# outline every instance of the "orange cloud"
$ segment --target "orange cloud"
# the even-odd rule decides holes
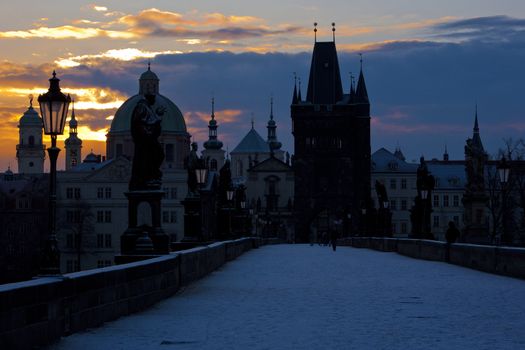
[[[145,51],[134,48],[126,48],[122,49],[115,49],[109,50],[100,54],[88,55],[73,56],[66,58],[60,58],[55,61],[56,64],[64,68],[69,68],[78,66],[82,64],[87,64],[94,63],[94,60],[102,58],[106,58],[124,61],[130,61],[143,58],[153,58],[158,55],[169,54],[179,54],[183,52],[179,51],[168,50],[164,51]]]
[[[89,28],[77,27],[69,25],[51,28],[49,27],[42,27],[34,29],[13,31],[0,32],[0,38],[23,39],[41,38],[50,39],[87,39],[101,37],[106,37],[116,39],[131,39],[136,37],[136,34],[128,31],[118,31],[106,30],[98,28]]]

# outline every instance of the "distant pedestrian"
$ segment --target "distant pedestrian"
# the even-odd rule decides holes
[[[456,242],[460,235],[460,233],[458,229],[456,227],[454,222],[452,221],[450,221],[448,225],[449,226],[446,232],[445,237],[448,244],[451,244]]]
[[[332,246],[334,252],[335,250],[336,252],[336,247],[338,235],[336,230],[331,230],[330,233],[330,242]]]

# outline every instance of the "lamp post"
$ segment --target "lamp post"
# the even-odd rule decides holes
[[[39,95],[38,100],[43,121],[44,133],[51,136],[51,147],[47,149],[50,161],[50,176],[49,213],[49,230],[43,253],[40,275],[56,275],[60,274],[60,252],[58,246],[58,241],[56,235],[56,166],[58,155],[60,150],[56,145],[57,135],[62,135],[64,130],[65,122],[68,112],[69,105],[71,101],[71,97],[62,93],[59,84],[60,79],[56,78],[56,74],[53,70],[53,77],[49,79],[50,85],[49,90],[45,94]]]
[[[232,208],[233,204],[234,192],[233,188],[230,187],[226,192],[227,200],[230,205],[229,204],[228,213],[228,233],[230,239],[232,235],[231,228],[231,216]]]
[[[500,162],[497,167],[498,172],[501,185],[502,209],[503,230],[503,234],[504,240],[508,240],[507,233],[507,225],[506,202],[506,189],[509,178],[510,172],[510,167],[507,162],[505,157],[503,156]],[[497,238],[496,242],[499,246],[500,240],[501,239]]]
[[[367,211],[366,207],[365,207],[361,209],[362,219],[361,218],[362,223],[363,231],[365,238],[367,234],[367,226],[368,224],[366,218],[367,220]]]
[[[428,194],[428,190],[427,189],[423,187],[420,192],[421,200],[422,212],[421,231],[420,233],[421,237],[419,238],[423,238],[426,234],[427,229],[426,210]]]

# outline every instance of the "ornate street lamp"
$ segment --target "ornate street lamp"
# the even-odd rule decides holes
[[[53,70],[53,77],[49,79],[50,87],[47,93],[38,96],[38,100],[43,121],[44,133],[51,136],[51,147],[47,148],[50,161],[50,178],[49,213],[49,228],[48,237],[46,241],[41,266],[41,275],[56,275],[60,274],[60,255],[56,233],[56,166],[58,155],[60,150],[56,145],[57,135],[62,135],[64,130],[65,122],[67,117],[69,105],[71,101],[71,97],[62,93],[59,84],[60,79],[56,78],[56,74]]]
[[[506,160],[507,159],[503,156],[500,162],[497,167],[499,175],[499,179],[501,184],[502,210],[503,216],[502,214],[503,226],[503,240],[504,242],[508,239],[507,234],[507,222],[506,203],[507,199],[506,192],[506,188],[508,183],[510,172],[510,167]],[[500,244],[500,238],[498,237],[496,244]]]
[[[507,162],[505,157],[502,157],[501,161],[497,167],[501,184],[504,185],[508,182],[510,171],[510,167]]]
[[[205,165],[203,160],[201,159],[200,158],[197,166],[195,170],[196,177],[198,185],[201,186],[205,184],[208,171],[208,170]]]

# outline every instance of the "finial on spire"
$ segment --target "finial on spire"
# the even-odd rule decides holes
[[[251,113],[251,128],[253,131],[254,127],[254,115],[252,111]]]
[[[272,94],[270,101],[271,108],[270,113],[270,120],[273,120],[273,96]]]
[[[363,55],[362,53],[358,53],[358,54],[360,57],[360,68],[362,71],[363,63]]]
[[[335,22],[332,22],[332,27],[333,37],[333,41],[335,44],[335,30],[336,32],[335,26]]]
[[[314,22],[314,42],[317,42],[317,34],[316,36],[317,32],[317,22]]]
[[[148,71],[152,70],[150,69],[151,65],[151,62],[149,58],[148,61]]]
[[[75,111],[74,104],[75,102],[74,98],[70,100],[72,101],[72,116],[74,119]]]
[[[211,116],[212,120],[213,120],[215,116],[214,115],[214,97],[212,97],[211,101],[212,107],[212,111]]]
[[[30,94],[28,95],[30,106],[31,109],[33,107],[32,102],[33,104],[33,96],[34,95]]]
[[[52,74],[53,76],[53,78],[56,78],[56,73],[54,69]]]

